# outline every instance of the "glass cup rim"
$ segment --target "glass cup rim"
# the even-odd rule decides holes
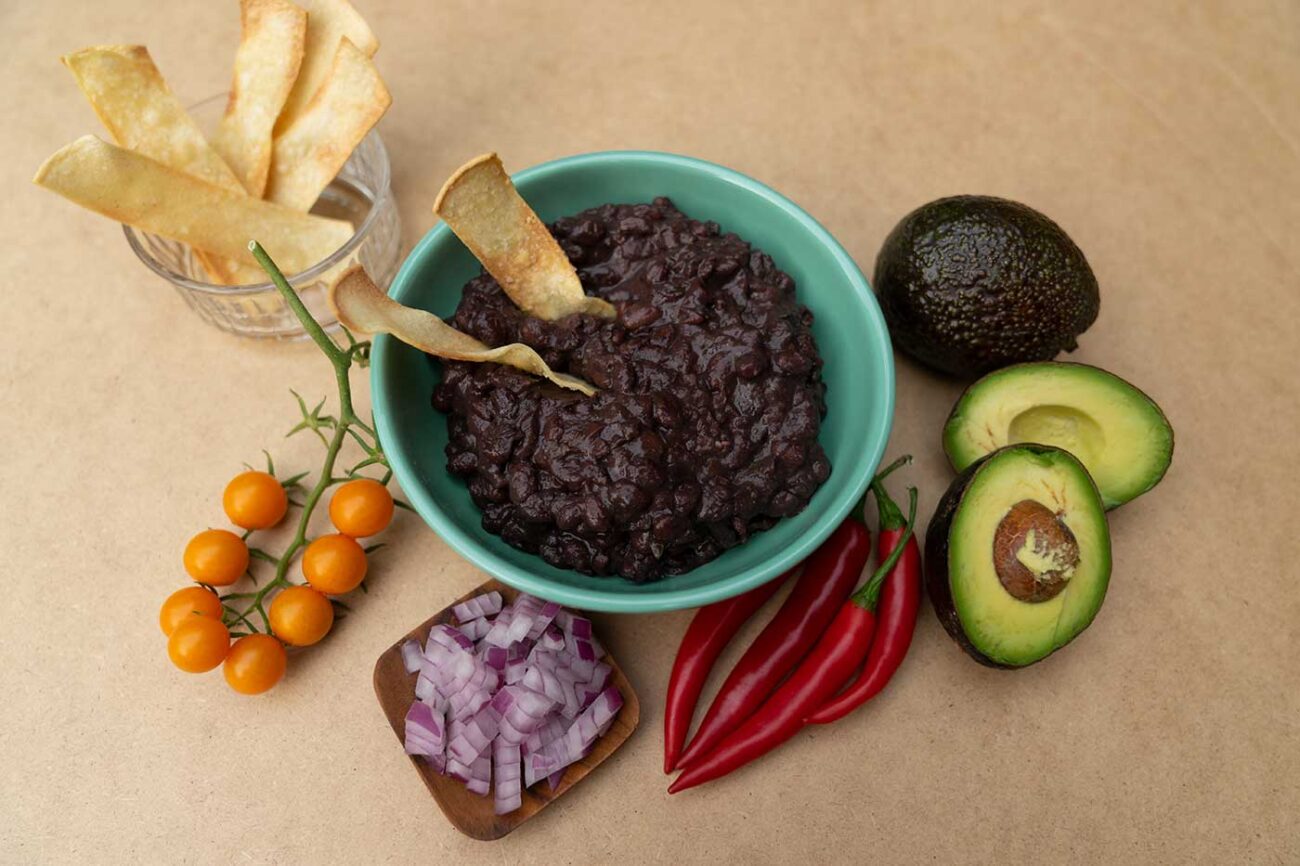
[[[325,258],[298,273],[287,277],[290,284],[311,282],[349,257],[361,243],[380,214],[381,208],[391,194],[391,168],[386,149],[377,129],[372,129],[363,141],[373,138],[379,153],[380,182],[376,184],[375,197],[368,213],[345,244]],[[246,295],[278,291],[270,280],[254,284],[231,286],[196,280],[176,272],[159,261],[142,246],[138,235],[151,235],[128,224],[121,224],[128,243],[137,256],[150,270],[172,283],[187,290],[218,295]],[[190,109],[203,109],[218,100],[225,100],[228,94],[215,95],[192,105]],[[185,244],[193,251],[194,245]]]

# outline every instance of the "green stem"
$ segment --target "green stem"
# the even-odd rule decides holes
[[[909,487],[909,513],[903,534],[899,537],[894,548],[886,559],[878,568],[867,582],[850,597],[853,602],[869,611],[875,611],[884,581],[897,564],[908,544],[913,539],[917,506],[918,495],[916,487]]]
[[[894,531],[904,528],[906,521],[896,502],[889,495],[883,484],[882,478],[873,479],[870,489],[876,500],[878,513],[878,532]]]
[[[249,243],[249,250],[258,263],[267,273],[276,287],[307,332],[327,356],[337,371],[341,368],[345,373],[349,365],[348,353],[344,352],[325,332],[304,305],[296,291],[292,288],[283,274],[259,243],[255,240]],[[348,387],[344,378],[343,388]]]
[[[278,559],[274,556],[258,548],[250,546],[249,549],[249,553],[251,557],[269,563],[274,564],[278,562]]]
[[[856,518],[866,526],[867,522],[867,500],[873,488],[896,470],[912,462],[912,457],[909,453],[898,458],[875,475],[870,483],[868,491],[864,492],[863,497],[850,513],[850,517]]]
[[[289,585],[288,570],[307,542],[308,526],[315,509],[327,488],[341,480],[334,476],[335,464],[346,438],[351,435],[369,456],[377,457],[386,466],[373,429],[356,415],[352,405],[349,372],[355,354],[354,347],[344,351],[329,337],[307,309],[279,269],[259,244],[253,240],[249,249],[308,333],[329,359],[335,371],[340,407],[339,419],[326,443],[326,455],[316,482],[303,502],[295,534],[288,546],[278,558],[259,550],[253,555],[276,566],[273,579],[255,592],[241,593],[237,597],[250,599],[250,603],[241,611],[229,608],[236,620],[254,628],[248,617],[254,610],[260,615],[269,634],[270,627],[264,604],[265,597],[273,591]],[[367,442],[359,435],[358,429],[369,435],[373,443]]]

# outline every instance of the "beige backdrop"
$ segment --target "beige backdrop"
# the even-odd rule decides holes
[[[309,468],[320,454],[307,440],[281,440],[294,415],[288,387],[323,396],[333,385],[315,348],[238,340],[204,325],[132,256],[118,228],[33,187],[28,179],[47,153],[98,126],[57,56],[90,43],[145,42],[179,94],[189,102],[225,89],[238,27],[236,3],[47,0],[0,9],[0,160],[4,173],[0,457],[0,862],[543,862],[1297,862],[1300,858],[1300,617],[1297,323],[1300,319],[1300,8],[1293,3],[486,2],[359,2],[384,43],[378,58],[395,100],[384,124],[408,248],[433,223],[428,206],[447,172],[473,153],[497,148],[515,168],[575,152],[615,148],[667,149],[721,162],[776,186],[824,222],[870,274],[878,244],[906,210],[941,195],[979,191],[1024,200],[1060,221],[1088,254],[1103,288],[1102,314],[1075,356],[1128,376],[1162,403],[1178,433],[1174,466],[1158,490],[1112,515],[1116,570],[1098,622],[1069,650],[1023,673],[988,671],[963,657],[924,608],[912,654],[897,681],[874,705],[832,728],[807,733],[756,767],[670,800],[659,767],[662,690],[688,614],[597,618],[604,637],[640,690],[644,724],[624,749],[548,812],[499,844],[469,842],[445,823],[394,741],[370,689],[372,661],[397,635],[484,578],[409,514],[391,531],[369,592],[326,644],[296,659],[284,684],[260,700],[234,696],[216,675],[189,678],[170,668],[155,620],[158,603],[184,581],[179,551],[191,532],[220,521],[220,487],[265,445],[284,468]],[[949,480],[938,430],[960,388],[900,360],[892,454],[913,451],[926,516]]]

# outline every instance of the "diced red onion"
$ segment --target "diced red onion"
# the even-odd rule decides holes
[[[425,704],[417,701],[412,704],[405,721],[405,749],[408,755],[416,755],[426,758],[440,773],[445,765],[445,748],[446,738],[443,723],[439,715]]]
[[[494,809],[501,815],[521,807],[523,789],[546,777],[554,790],[568,766],[587,755],[612,724],[622,704],[621,694],[609,684],[613,668],[598,660],[605,653],[592,634],[591,621],[534,596],[522,593],[513,604],[503,606],[499,593],[488,593],[468,600],[452,609],[460,627],[444,624],[432,628],[423,648],[413,640],[402,645],[403,663],[409,673],[416,673],[416,698],[406,719],[405,746],[409,754],[427,759],[436,770],[461,780],[472,792],[486,796],[495,786]]]
[[[504,607],[494,620],[491,627],[482,640],[491,645],[508,647],[512,641],[507,636],[516,613],[513,606]]]
[[[526,737],[522,749],[524,754],[538,751],[558,738],[563,736],[567,728],[566,724],[559,716],[551,715],[544,720],[540,726]]]
[[[446,758],[446,774],[454,778],[463,783],[469,783],[472,774],[470,766],[462,763],[453,757]]]
[[[522,743],[524,737],[536,730],[556,706],[555,702],[546,696],[518,684],[504,686],[493,699],[492,707],[501,717],[503,722],[508,724],[507,740],[513,743]]]
[[[570,671],[571,671],[576,681],[585,682],[590,682],[595,674],[597,667],[601,662],[593,660],[581,659],[571,655],[565,657]]]
[[[609,679],[612,674],[612,669],[609,665],[602,662],[597,664],[593,671],[592,676],[581,687],[581,704],[584,709],[589,706],[609,684]]]
[[[494,801],[494,810],[496,814],[507,814],[522,806],[522,774],[520,749],[518,745],[506,743],[498,739],[493,746],[493,772],[495,780]]]
[[[538,639],[538,646],[551,651],[559,651],[565,649],[565,642],[564,633],[558,628],[551,624]]]
[[[473,641],[477,641],[486,635],[491,626],[488,620],[484,618],[476,618],[462,623],[459,628],[465,636]]]
[[[561,609],[559,605],[553,602],[545,602],[536,616],[528,637],[533,640],[539,639],[544,632],[550,627],[555,617]]]
[[[535,618],[533,615],[516,612],[506,632],[507,645],[527,639],[530,635]]]
[[[405,719],[405,728],[408,739],[414,738],[422,741],[440,743],[444,740],[444,729],[442,723],[434,714],[431,708],[421,702],[414,702],[409,710]]]
[[[579,637],[570,633],[565,633],[566,650],[576,658],[586,661],[593,662],[604,656],[604,649],[593,639]]]
[[[428,702],[436,693],[435,685],[433,681],[421,673],[417,678],[414,691],[417,700],[424,702]]]
[[[603,690],[597,701],[595,701],[589,711],[593,712],[597,725],[603,725],[614,718],[622,707],[624,702],[620,691],[615,686],[610,686]]]
[[[502,647],[492,646],[484,644],[485,649],[482,655],[483,660],[489,666],[500,672],[505,670],[508,657],[508,650]]]
[[[447,752],[449,756],[464,764],[470,764],[477,758],[487,753],[490,749],[499,729],[499,715],[489,702],[466,721],[453,720],[449,729],[450,738],[447,747]]]
[[[491,770],[492,766],[490,757],[485,754],[476,759],[470,766],[470,772],[471,778],[466,783],[466,788],[470,791],[481,796],[485,796],[490,792],[492,774]]]
[[[591,640],[593,633],[592,622],[587,618],[572,614],[569,614],[562,619],[558,614],[556,620],[566,633],[585,640]]]
[[[497,614],[502,608],[503,599],[498,591],[491,592],[474,597],[453,607],[451,611],[459,623],[465,623]]]
[[[408,674],[418,672],[423,655],[421,648],[418,642],[413,640],[406,640],[401,647],[401,654],[405,669]]]
[[[448,624],[438,624],[431,628],[428,640],[429,644],[439,645],[452,650],[459,649],[473,651],[474,643],[465,634],[455,627]]]
[[[535,779],[562,770],[588,753],[600,735],[600,728],[613,720],[623,703],[621,695],[616,688],[611,687],[603,691],[587,710],[583,711],[568,728],[564,735],[530,754],[525,767],[526,782],[530,771]]]
[[[454,720],[462,720],[479,712],[485,704],[490,702],[490,693],[485,690],[477,689],[468,689],[459,692],[447,701],[447,710]]]
[[[522,678],[527,668],[530,651],[524,642],[511,645],[507,650],[506,662],[504,670],[504,679],[507,685],[517,684]]]

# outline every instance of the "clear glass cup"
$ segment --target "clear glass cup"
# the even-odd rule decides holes
[[[390,185],[390,163],[379,134],[373,129],[363,140],[312,209],[312,214],[350,220],[356,231],[338,251],[288,280],[316,319],[328,329],[337,323],[325,300],[329,281],[344,265],[359,262],[381,288],[387,288],[399,265],[400,223]],[[146,266],[173,285],[193,310],[209,324],[243,336],[280,339],[301,339],[306,333],[271,282],[240,286],[211,284],[189,245],[123,225],[128,243]],[[227,104],[225,94],[206,99],[189,110],[206,135],[214,132]]]

